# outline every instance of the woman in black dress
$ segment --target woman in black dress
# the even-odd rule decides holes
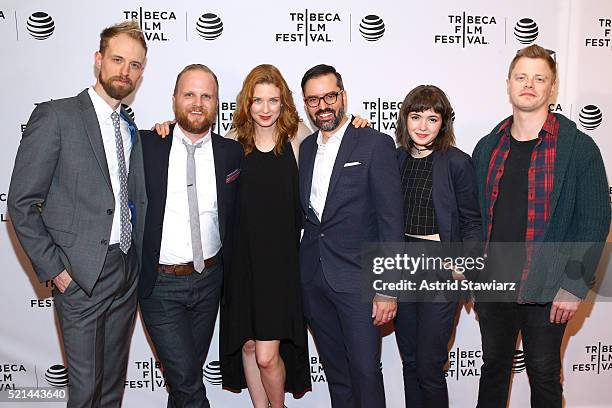
[[[237,106],[233,119],[233,132],[245,151],[240,177],[239,224],[230,276],[226,277],[221,312],[221,365],[224,388],[238,390],[248,387],[254,407],[283,408],[285,391],[301,396],[311,388],[309,370],[306,324],[303,317],[298,272],[298,251],[301,216],[298,201],[298,171],[294,151],[299,143],[296,139],[300,122],[290,90],[277,68],[268,64],[255,67],[245,78],[242,89],[237,98]]]

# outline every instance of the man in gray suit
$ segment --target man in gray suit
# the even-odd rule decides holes
[[[144,221],[147,203],[140,136],[133,122],[121,109],[121,100],[131,93],[142,75],[147,48],[142,31],[136,22],[125,22],[105,29],[101,34],[99,51],[95,53],[95,63],[98,73],[97,83],[74,97],[42,103],[32,113],[19,146],[9,190],[8,205],[10,217],[19,241],[27,254],[40,281],[53,280],[55,304],[61,327],[69,374],[69,407],[119,407],[121,403],[127,366],[129,346],[137,302],[136,290],[139,260],[141,256]]]

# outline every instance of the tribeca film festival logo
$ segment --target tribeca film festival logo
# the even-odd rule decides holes
[[[69,382],[68,373],[66,367],[60,364],[55,364],[48,368],[45,373],[45,378],[48,384],[53,387],[58,388],[63,388],[67,386]]]
[[[572,372],[587,372],[591,374],[601,374],[607,371],[612,371],[612,345],[606,345],[599,342],[597,344],[587,345],[585,347],[585,354],[586,362],[580,362],[572,364],[571,367]]]
[[[310,374],[312,383],[323,383],[327,382],[323,366],[322,365],[318,356],[310,356]]]
[[[13,363],[0,363],[0,391],[10,390],[10,389],[14,390],[17,389],[16,384],[24,384],[27,376],[28,371],[23,364]]]
[[[168,33],[165,29],[171,20],[177,21],[174,11],[162,10],[145,10],[141,7],[137,10],[122,11],[126,20],[137,20],[145,35],[147,42],[156,41],[168,41],[169,39]]]
[[[199,36],[208,41],[215,40],[222,34],[223,30],[223,23],[219,16],[213,13],[206,13],[200,16],[196,24],[196,30]]]
[[[359,30],[363,38],[367,41],[377,41],[382,38],[385,32],[385,26],[384,22],[380,17],[376,15],[371,14],[364,17],[361,21],[359,26]]]
[[[150,358],[150,361],[134,361],[136,376],[125,380],[125,388],[132,389],[149,389],[150,391],[154,391],[159,388],[165,388],[166,383],[162,371],[162,367],[160,362]]]
[[[585,47],[591,47],[608,48],[612,46],[610,40],[612,29],[612,19],[608,18],[597,18],[597,24],[601,31],[599,36],[593,37],[585,37]]]
[[[218,107],[217,115],[217,119],[212,128],[219,134],[223,135],[227,133],[231,128],[232,123],[233,119],[233,115],[236,108],[236,101],[228,102],[220,101]]]
[[[494,16],[470,15],[463,12],[462,14],[448,15],[449,23],[452,32],[443,34],[434,34],[434,44],[451,44],[459,46],[463,48],[467,46],[475,46],[488,45],[486,34],[486,27],[498,24]]]
[[[8,195],[8,193],[6,192],[0,192],[0,205],[2,209],[0,213],[0,221],[3,222],[7,222],[8,218],[8,216],[6,212],[6,203]]]
[[[537,39],[539,33],[539,29],[535,21],[530,18],[521,18],[516,24],[514,28],[514,35],[517,40],[522,44],[526,45],[531,44]]]
[[[39,40],[44,40],[48,38],[53,34],[55,29],[55,25],[54,21],[50,15],[45,12],[39,11],[30,15],[26,23],[26,27],[28,32],[34,39]]]
[[[291,32],[281,33],[275,33],[275,41],[289,43],[302,43],[306,46],[316,43],[332,43],[333,39],[328,31],[329,25],[341,23],[341,19],[339,13],[329,12],[310,12],[307,8],[303,11],[289,12],[290,21],[294,26],[295,30]]]
[[[395,101],[381,100],[381,98],[377,98],[376,100],[366,101],[361,102],[366,112],[365,114],[370,123],[371,127],[383,133],[394,134],[397,127],[396,126],[400,108],[401,108],[401,102]]]
[[[579,121],[582,126],[587,130],[594,130],[599,127],[603,120],[603,115],[601,110],[597,106],[593,105],[585,105],[581,110],[579,114]]]
[[[479,349],[460,349],[458,346],[456,349],[449,351],[448,368],[446,371],[445,376],[452,379],[459,380],[464,377],[476,377],[480,376],[480,370],[482,355],[482,351]]]

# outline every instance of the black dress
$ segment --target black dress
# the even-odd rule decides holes
[[[221,312],[221,368],[224,387],[234,391],[246,388],[242,359],[242,346],[248,340],[281,340],[280,353],[286,368],[285,390],[299,397],[311,388],[306,327],[302,309],[298,270],[298,253],[301,212],[299,208],[298,170],[291,145],[287,142],[281,155],[276,155],[274,151],[262,152],[255,148],[243,161],[240,178],[239,221],[237,238],[229,276],[226,277]]]

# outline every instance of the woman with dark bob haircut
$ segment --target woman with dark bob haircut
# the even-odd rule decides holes
[[[481,225],[474,168],[470,156],[455,147],[455,137],[453,127],[453,110],[447,97],[441,89],[432,85],[420,85],[408,93],[403,102],[399,114],[396,133],[404,204],[405,223],[404,228],[406,241],[421,244],[428,241],[457,242],[479,241],[481,237]],[[443,368],[447,360],[448,344],[454,325],[454,318],[458,304],[456,300],[428,296],[426,299],[400,301],[395,325],[396,337],[403,364],[403,372],[406,407],[448,407],[449,403],[445,375]],[[436,271],[436,278],[462,280],[464,276],[456,270]]]

